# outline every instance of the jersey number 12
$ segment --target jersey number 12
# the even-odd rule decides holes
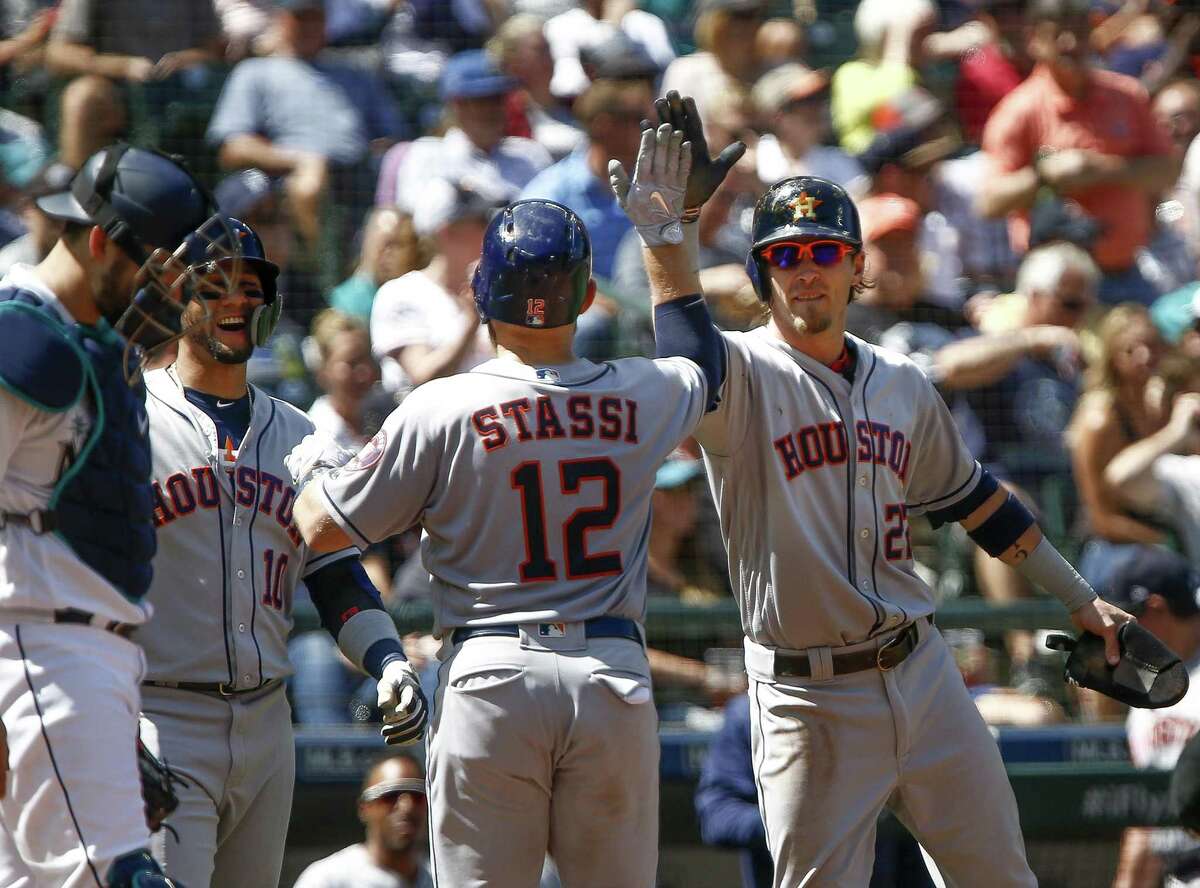
[[[601,482],[603,495],[602,505],[577,509],[562,526],[563,553],[566,559],[566,579],[583,579],[620,573],[622,569],[621,553],[616,551],[590,554],[586,546],[586,535],[589,530],[611,528],[620,510],[619,469],[608,457],[559,461],[557,465],[561,491],[564,496],[578,495],[586,482]],[[527,558],[518,566],[521,582],[543,582],[558,579],[557,562],[550,558],[541,461],[525,461],[512,470],[511,485],[520,494]]]

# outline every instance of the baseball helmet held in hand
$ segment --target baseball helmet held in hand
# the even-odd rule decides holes
[[[572,324],[582,311],[588,293],[592,262],[590,240],[583,222],[568,208],[549,200],[535,199],[516,202],[499,211],[492,219],[485,232],[481,257],[473,278],[474,297],[481,321],[495,320],[525,327],[552,328]]]
[[[1046,643],[1050,649],[1070,652],[1065,667],[1065,678],[1074,684],[1097,691],[1132,707],[1151,709],[1168,707],[1178,703],[1187,692],[1189,684],[1187,671],[1180,658],[1148,630],[1133,621],[1119,627],[1120,662],[1114,667],[1109,665],[1105,656],[1104,638],[1086,631],[1077,640],[1062,634],[1048,636]]]
[[[848,193],[834,182],[817,177],[799,176],[781,180],[770,188],[759,200],[755,208],[752,226],[752,245],[747,258],[746,269],[759,296],[766,301],[768,297],[763,282],[767,276],[760,259],[761,251],[772,244],[792,240],[828,239],[841,241],[856,247],[862,247],[862,234],[858,210]]]

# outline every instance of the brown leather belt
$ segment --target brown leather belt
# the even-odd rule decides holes
[[[898,632],[878,648],[869,648],[849,653],[832,653],[832,670],[834,675],[848,674],[874,668],[884,672],[894,668],[906,659],[918,645],[920,637],[918,622],[913,622]],[[773,673],[778,677],[807,677],[812,676],[808,654],[775,651]],[[920,619],[930,625],[933,623],[932,617],[927,616]]]

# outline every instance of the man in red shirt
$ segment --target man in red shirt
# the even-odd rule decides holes
[[[995,108],[984,129],[983,148],[991,158],[996,175],[989,180],[980,197],[980,210],[987,216],[1008,215],[1014,248],[1022,252],[1029,244],[1029,209],[1044,189],[1075,202],[1102,226],[1092,254],[1104,273],[1099,296],[1106,303],[1133,300],[1148,304],[1158,295],[1136,268],[1136,252],[1151,238],[1156,197],[1176,181],[1180,169],[1169,139],[1154,118],[1145,92],[1133,78],[1093,68],[1087,61],[1089,24],[1085,6],[1078,0],[1033,0],[1028,10],[1028,52],[1037,64],[1030,76]]]

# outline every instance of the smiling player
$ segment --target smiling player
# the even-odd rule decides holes
[[[159,551],[151,594],[157,619],[135,637],[145,650],[149,670],[143,688],[144,740],[185,778],[178,810],[168,820],[179,841],[159,832],[152,850],[168,872],[188,886],[275,885],[279,880],[294,779],[294,746],[283,680],[290,672],[287,649],[294,589],[302,577],[325,624],[348,660],[381,680],[381,693],[406,680],[410,671],[394,627],[351,547],[323,555],[310,554],[291,518],[298,485],[292,455],[310,448],[313,424],[302,412],[246,384],[246,365],[255,347],[266,342],[280,314],[276,266],[265,258],[260,238],[241,221],[224,220],[237,244],[197,242],[198,256],[188,258],[202,275],[189,314],[209,309],[212,318],[181,340],[175,365],[146,374],[153,457],[153,492]],[[410,742],[419,736],[426,714],[419,696],[393,729],[390,742]]]

